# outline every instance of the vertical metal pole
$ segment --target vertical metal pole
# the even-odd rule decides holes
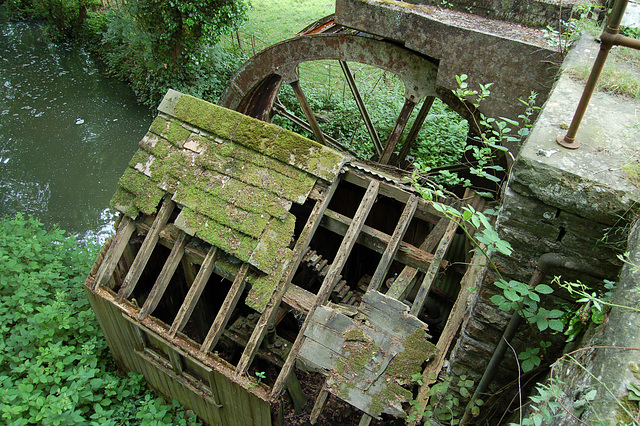
[[[601,47],[584,90],[568,131],[566,135],[557,137],[557,143],[566,148],[572,149],[576,149],[580,147],[580,143],[574,139],[585,113],[590,100],[596,87],[597,82],[603,68],[609,52],[614,43],[614,36],[618,34],[621,20],[629,0],[616,0],[610,16],[608,24],[601,36]]]

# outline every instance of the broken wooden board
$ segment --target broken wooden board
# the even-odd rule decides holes
[[[329,306],[319,306],[313,314],[309,325],[304,332],[305,340],[298,356],[299,360],[313,370],[322,372],[328,376],[326,390],[373,417],[386,413],[396,417],[406,417],[401,405],[412,399],[412,375],[422,373],[422,365],[436,355],[437,349],[429,340],[426,324],[408,313],[409,307],[374,290],[366,293],[355,317],[347,316],[342,310]]]

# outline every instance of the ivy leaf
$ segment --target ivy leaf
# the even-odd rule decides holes
[[[541,294],[549,294],[553,293],[553,289],[549,286],[544,284],[540,284],[535,287],[535,291]]]

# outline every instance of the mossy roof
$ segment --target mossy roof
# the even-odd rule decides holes
[[[291,256],[290,244],[294,235],[295,217],[289,211],[293,203],[304,204],[317,179],[333,182],[348,159],[342,154],[292,132],[170,89],[159,108],[159,114],[140,143],[140,149],[135,153],[119,183],[110,205],[134,219],[140,214],[154,215],[163,196],[170,196],[182,210],[174,222],[178,228],[219,248],[265,273],[254,280],[254,289],[248,300],[259,310],[263,308]]]

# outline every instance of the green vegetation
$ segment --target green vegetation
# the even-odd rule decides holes
[[[18,215],[0,220],[0,293],[2,300],[0,307],[0,417],[2,423],[15,425],[38,424],[64,425],[79,424],[111,425],[122,424],[196,424],[196,418],[187,416],[186,412],[162,401],[145,388],[143,377],[135,372],[123,377],[117,371],[95,317],[82,290],[82,284],[95,258],[97,247],[83,247],[73,238],[69,238],[60,230],[45,231],[38,221]]]
[[[242,48],[251,56],[261,50],[278,42],[292,37],[308,25],[323,17],[334,13],[335,0],[251,0],[251,7],[247,12],[247,21],[240,31]]]

